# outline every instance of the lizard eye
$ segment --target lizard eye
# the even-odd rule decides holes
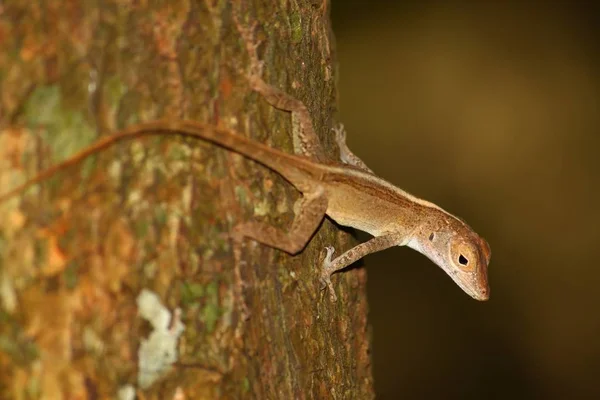
[[[477,253],[475,249],[473,249],[471,245],[461,240],[452,243],[450,256],[453,263],[457,267],[466,272],[471,271],[472,269],[477,267]]]

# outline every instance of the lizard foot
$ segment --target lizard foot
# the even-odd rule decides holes
[[[334,132],[336,141],[338,145],[338,147],[345,146],[346,140],[346,132],[343,124],[341,123],[337,123],[331,130]]]
[[[260,60],[257,54],[257,49],[260,45],[262,41],[256,38],[255,32],[257,27],[257,22],[255,21],[249,26],[245,26],[239,21],[237,17],[234,17],[234,21],[238,30],[244,42],[250,61],[250,65],[249,69],[246,73],[246,76],[252,87],[256,89],[256,87],[261,85],[262,81],[262,76],[264,65],[264,61]]]
[[[340,153],[340,160],[344,163],[361,169],[366,172],[373,174],[372,170],[366,166],[366,164],[349,149],[346,143],[346,137],[347,135],[344,127],[342,123],[338,123],[331,129],[335,135],[335,140],[338,146]]]
[[[332,261],[331,258],[335,251],[334,247],[330,246],[325,247],[327,253],[324,259],[322,265],[322,270],[320,279],[321,285],[321,290],[328,289],[330,294],[330,299],[333,303],[337,301],[337,297],[331,281],[331,265]]]

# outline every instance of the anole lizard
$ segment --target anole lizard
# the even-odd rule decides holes
[[[487,270],[490,259],[490,248],[487,242],[470,228],[465,222],[431,203],[415,197],[378,177],[346,147],[344,129],[335,129],[343,164],[328,162],[313,129],[311,117],[303,103],[264,82],[262,78],[262,65],[257,56],[252,30],[242,27],[236,19],[236,24],[246,44],[251,66],[247,75],[251,88],[260,94],[274,107],[291,112],[295,132],[294,143],[296,155],[289,154],[251,140],[228,129],[188,120],[160,120],[134,125],[110,135],[76,154],[69,159],[46,170],[22,185],[0,196],[0,202],[20,193],[29,187],[117,142],[150,135],[179,135],[208,141],[252,159],[278,173],[302,193],[291,229],[283,231],[269,225],[253,221],[242,223],[234,228],[233,238],[246,237],[294,255],[302,251],[326,215],[339,224],[369,233],[374,237],[332,259],[335,250],[329,246],[320,271],[321,284],[329,288],[332,300],[337,299],[329,277],[335,272],[348,266],[368,254],[394,246],[407,246],[422,253],[443,269],[467,294],[478,300],[487,300],[489,296]]]

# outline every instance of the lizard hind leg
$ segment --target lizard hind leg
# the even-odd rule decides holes
[[[298,155],[304,156],[318,162],[322,162],[327,160],[318,137],[315,133],[312,118],[304,103],[285,92],[265,82],[262,77],[263,67],[263,63],[258,57],[256,49],[260,43],[254,38],[254,30],[255,26],[247,27],[240,22],[238,17],[234,17],[235,24],[243,40],[244,40],[249,57],[250,65],[246,75],[251,88],[264,97],[267,102],[274,107],[291,113],[293,134],[294,152]]]
[[[245,237],[294,255],[302,251],[318,228],[324,217],[327,209],[327,199],[322,189],[318,188],[314,193],[305,193],[297,205],[297,211],[291,229],[286,231],[275,227],[269,224],[256,221],[250,221],[239,224],[233,230],[232,237],[238,241]]]

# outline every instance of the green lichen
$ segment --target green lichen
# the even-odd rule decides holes
[[[31,398],[34,399],[40,398],[41,392],[41,384],[40,380],[36,377],[32,377],[34,378],[28,380],[26,386],[26,387],[27,398]]]
[[[159,227],[163,227],[166,225],[168,217],[167,211],[165,209],[163,205],[160,206],[155,208],[154,212],[155,216],[155,220]]]
[[[112,104],[116,105],[120,103],[121,98],[128,92],[128,88],[120,79],[117,75],[113,75],[106,79],[104,86],[105,93],[106,99],[105,100],[106,104]]]
[[[148,233],[150,228],[149,225],[148,220],[144,218],[139,218],[141,219],[136,219],[134,223],[134,232],[136,237],[141,240],[142,239],[146,237]]]
[[[52,124],[60,107],[60,90],[58,86],[41,86],[43,87],[38,87],[32,92],[24,106],[24,117],[28,125],[43,125]]]
[[[296,44],[301,42],[303,34],[302,29],[302,21],[300,13],[296,12],[293,12],[290,17],[291,31],[291,39],[292,43]]]
[[[66,105],[60,87],[55,85],[37,87],[30,95],[24,105],[24,119],[29,129],[34,132],[39,133],[44,142],[51,149],[52,159],[48,162],[55,163],[65,160],[95,140],[95,131],[88,122],[83,112]],[[81,175],[87,178],[94,167],[95,157],[89,157],[79,167]],[[61,180],[53,179],[49,181],[51,187]]]
[[[205,297],[206,302],[200,314],[200,319],[204,324],[206,328],[207,333],[210,334],[214,331],[217,321],[220,315],[219,301],[218,294],[218,286],[216,282],[211,282],[205,287],[206,292]]]
[[[74,261],[70,261],[66,267],[63,273],[65,284],[67,289],[71,290],[76,288],[78,281],[78,274],[77,276],[78,264]]]
[[[184,160],[188,161],[191,155],[191,148],[188,146],[172,146],[168,149],[167,158],[175,160]]]
[[[143,143],[135,141],[133,142],[132,142],[129,148],[132,156],[132,160],[134,164],[138,167],[145,161],[146,157],[146,148]]]
[[[236,185],[234,189],[234,193],[237,201],[239,202],[242,207],[246,206],[249,202],[248,196],[247,196],[245,188],[240,185]]]
[[[30,364],[35,360],[39,358],[39,350],[35,343],[26,335],[16,321],[3,312],[0,312],[3,316],[2,321],[2,326],[12,326],[11,333],[0,335],[0,352],[2,352],[9,356],[16,365],[25,366]]]
[[[211,335],[214,330],[219,316],[219,307],[213,304],[207,304],[203,309],[201,315],[202,320],[204,323],[206,328],[206,332]]]
[[[249,380],[247,377],[244,377],[243,381],[242,379],[242,393],[248,393],[250,389],[250,385]]]
[[[205,286],[199,283],[189,282],[183,282],[181,289],[181,301],[183,305],[189,305],[194,303],[204,296],[205,292]]]
[[[63,160],[69,157],[74,153],[92,142],[95,138],[95,131],[87,122],[84,115],[79,111],[63,106],[62,93],[57,85],[52,86],[42,86],[35,89],[29,97],[24,106],[24,114],[27,125],[33,130],[43,128],[44,138],[51,147],[56,161]]]

